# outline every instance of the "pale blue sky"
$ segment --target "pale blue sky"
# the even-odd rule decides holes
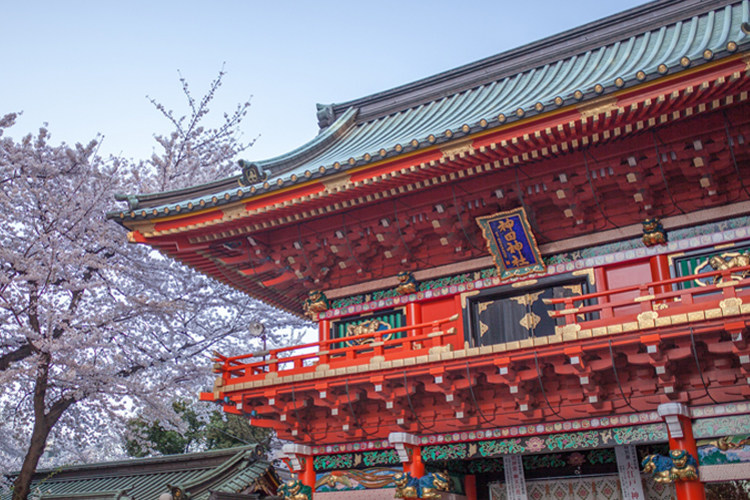
[[[458,1],[311,1],[307,2],[195,1],[7,1],[0,3],[0,31],[3,45],[0,80],[0,113],[23,111],[22,119],[8,134],[17,138],[48,122],[55,141],[86,142],[99,132],[106,136],[101,151],[140,159],[151,155],[154,133],[168,130],[168,124],[144,97],[148,95],[183,112],[177,69],[190,81],[196,95],[201,95],[224,62],[227,74],[213,111],[222,112],[253,95],[253,105],[242,129],[246,138],[261,136],[245,158],[254,161],[281,154],[313,138],[317,131],[315,103],[341,102],[377,92],[525,44],[645,2],[638,0],[484,1],[471,4]]]

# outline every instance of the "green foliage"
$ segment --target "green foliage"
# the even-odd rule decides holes
[[[165,428],[159,421],[147,422],[139,418],[130,420],[127,424],[131,436],[136,436],[124,440],[123,445],[127,454],[133,457],[144,457],[154,454],[166,455],[171,454],[179,454],[199,450],[220,449],[256,443],[264,444],[269,439],[270,431],[248,425],[248,420],[240,416],[227,414],[217,410],[210,413],[208,421],[202,420],[188,401],[175,401],[172,407],[181,420],[182,431]]]
[[[271,432],[270,430],[249,425],[247,419],[238,415],[227,414],[217,410],[212,413],[208,424],[203,431],[207,449],[221,449],[253,443],[258,443],[264,446],[268,442]]]

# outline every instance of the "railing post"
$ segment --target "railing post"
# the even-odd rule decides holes
[[[597,305],[601,306],[600,313],[600,319],[607,319],[613,317],[613,313],[612,308],[606,305],[611,301],[609,295],[604,295],[597,298]],[[600,267],[595,269],[594,273],[597,290],[608,290],[608,281],[606,271]]]
[[[670,266],[668,257],[664,254],[659,254],[661,255],[652,256],[649,261],[650,263],[652,278],[656,281],[664,281],[670,279]],[[672,285],[661,285],[653,288],[654,295],[658,295],[664,293],[672,292]],[[664,300],[657,302],[662,304],[666,302]]]
[[[564,316],[565,320],[565,324],[573,324],[577,322],[576,316],[577,316],[575,312],[571,313],[570,312],[566,312]],[[564,307],[565,311],[569,311],[575,309],[574,302],[574,298],[565,298]]]
[[[320,342],[332,339],[331,338],[331,329],[332,323],[330,319],[319,320],[319,338]]]
[[[645,312],[650,311],[653,309],[652,303],[654,296],[651,292],[649,284],[644,284],[639,287],[639,297],[634,300],[640,303],[641,312]]]
[[[717,285],[722,287],[722,296],[726,298],[731,298],[736,297],[735,281],[730,273],[722,273],[722,281]],[[723,285],[726,283],[726,286]]]
[[[329,364],[329,353],[332,344],[326,342],[321,344],[320,344],[318,352],[318,358],[320,364]]]

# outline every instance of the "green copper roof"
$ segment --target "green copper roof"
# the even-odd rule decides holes
[[[251,188],[239,188],[235,178],[179,192],[140,196],[131,205],[136,219],[152,216],[151,210],[143,214],[138,209],[157,207],[170,213],[178,204],[183,212],[203,200],[209,206],[219,205],[304,181],[445,142],[489,128],[580,102],[685,70],[750,47],[750,8],[747,1],[712,0],[707,2],[666,0],[655,2],[547,39],[411,84],[358,100],[322,108],[319,114],[327,128],[313,141],[284,156],[255,163],[269,174],[267,182]]]
[[[241,492],[272,469],[269,462],[258,459],[252,446],[199,453],[93,464],[37,471],[32,484],[32,497],[44,499],[61,499],[65,498],[127,500],[157,499],[160,494],[167,492],[167,484],[180,487],[195,500],[208,500],[211,491],[233,493]],[[10,499],[10,493],[0,495],[1,500]]]

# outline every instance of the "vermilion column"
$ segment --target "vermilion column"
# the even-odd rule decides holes
[[[685,450],[698,460],[698,455],[696,443],[693,434],[689,408],[680,403],[667,403],[659,405],[657,410],[659,414],[664,420],[667,425],[669,436],[669,442],[670,450]],[[692,481],[678,481],[674,483],[676,490],[677,500],[705,500],[705,491],[704,484],[698,480]]]
[[[319,340],[321,341],[330,340],[331,336],[330,327],[331,329],[331,320],[327,319],[323,319],[325,320],[320,320],[318,325],[319,329]]]
[[[303,484],[310,486],[313,493],[315,492],[316,476],[314,466],[314,457],[311,455],[305,455],[305,463],[302,471],[300,479]]]
[[[282,451],[286,457],[286,461],[292,472],[297,474],[298,479],[305,485],[310,487],[312,492],[310,496],[314,496],[316,477],[314,467],[314,459],[311,448],[308,446],[297,444],[286,444],[282,447]]]
[[[421,452],[421,448],[418,446],[411,447],[412,454],[411,452],[412,459],[411,462],[411,466],[409,472],[411,472],[412,476],[416,478],[420,478],[425,475],[425,468],[424,463],[422,459]]]
[[[425,475],[425,467],[421,455],[420,441],[418,437],[408,433],[400,432],[393,432],[389,434],[389,441],[395,448],[403,465],[404,471],[410,473],[413,477],[417,479]]]
[[[412,302],[407,305],[407,325],[414,325],[418,324],[422,322],[421,306],[422,305],[416,302]],[[422,331],[413,330],[410,334],[414,336],[421,335]]]
[[[477,500],[476,479],[476,475],[464,475],[464,490],[467,500]]]
[[[667,255],[657,255],[650,258],[650,265],[652,276],[654,281],[661,281],[671,279],[669,260]],[[659,286],[654,288],[654,293],[658,294],[671,291],[671,286]]]

